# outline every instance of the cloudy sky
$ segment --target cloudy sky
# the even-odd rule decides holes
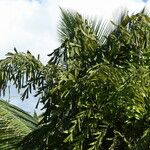
[[[60,15],[60,7],[75,10],[87,16],[96,16],[108,18],[111,18],[114,13],[124,8],[128,9],[131,13],[136,12],[142,9],[146,5],[150,10],[150,0],[0,0],[0,59],[5,58],[5,54],[9,51],[13,51],[13,48],[16,47],[18,51],[24,51],[29,50],[36,56],[40,53],[42,63],[46,63],[48,60],[47,54],[49,54],[53,49],[58,48],[59,44],[57,36],[57,25],[59,21]],[[34,110],[32,109],[35,105],[35,99],[31,96],[30,100],[23,102],[19,101],[19,97],[16,93],[15,89],[11,87],[11,93],[10,98],[11,102],[19,106],[29,112]],[[4,98],[9,99],[8,95]]]

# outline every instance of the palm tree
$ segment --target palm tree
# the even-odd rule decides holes
[[[39,102],[44,104],[42,118],[38,129],[33,131],[22,140],[21,145],[22,149],[54,149],[95,150],[100,149],[104,150],[135,149],[149,149],[150,138],[149,137],[150,132],[149,123],[150,108],[149,101],[149,92],[150,76],[149,72],[150,28],[150,18],[143,11],[137,14],[130,16],[124,12],[118,21],[112,24],[104,20],[96,21],[83,18],[80,14],[62,10],[62,19],[59,28],[59,35],[62,43],[60,47],[56,49],[49,55],[50,59],[47,65],[43,65],[38,58],[36,59],[30,52],[24,53],[20,53],[15,50],[15,53],[8,53],[6,59],[0,61],[0,88],[4,91],[7,86],[7,82],[10,81],[15,84],[18,90],[24,90],[22,99],[28,98],[29,94],[34,90],[36,91],[36,96],[40,96]]]
[[[0,149],[5,150],[9,150],[16,149],[17,145],[23,138],[25,136],[37,128],[38,122],[31,116],[27,113],[15,106],[3,100],[0,100],[0,137]]]

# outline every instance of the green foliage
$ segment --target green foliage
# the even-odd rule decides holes
[[[9,150],[16,149],[16,146],[17,148],[19,143],[23,138],[23,137],[30,133],[31,131],[36,129],[38,124],[36,120],[28,114],[22,110],[17,107],[14,106],[6,102],[7,101],[0,100],[0,117],[0,149],[3,150]]]
[[[27,52],[27,54],[23,53],[18,53],[15,49],[15,53],[7,53],[7,58],[3,60],[0,60],[0,83],[1,81],[0,88],[4,90],[3,94],[5,94],[5,90],[7,86],[8,81],[10,81],[15,85],[18,90],[19,93],[20,91],[20,89],[24,89],[23,96],[22,94],[22,99],[27,98],[28,98],[29,94],[30,92],[31,94],[32,89],[35,90],[37,86],[40,86],[44,82],[40,71],[43,66],[41,62],[33,56],[32,55],[30,52]]]
[[[124,150],[129,149],[142,150],[150,148],[150,130],[149,126],[150,120],[150,87],[150,56],[150,17],[143,12],[130,16],[123,14],[117,24],[110,24],[103,20],[98,22],[85,19],[77,13],[73,13],[62,10],[62,20],[59,29],[59,33],[62,44],[59,48],[55,50],[50,54],[50,60],[46,66],[42,65],[39,60],[34,58],[30,53],[25,54],[16,52],[10,55],[5,59],[0,62],[1,89],[4,90],[8,81],[13,82],[19,90],[24,89],[23,99],[28,97],[28,91],[36,90],[36,96],[40,96],[39,102],[44,103],[42,118],[38,129],[33,131],[23,139],[21,146],[24,150],[29,149],[78,150]]]

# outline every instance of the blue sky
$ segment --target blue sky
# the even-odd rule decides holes
[[[0,28],[0,44],[1,52],[0,59],[5,58],[5,54],[9,51],[13,51],[14,46],[20,51],[30,50],[36,57],[39,53],[41,56],[41,61],[45,64],[48,60],[47,54],[48,54],[54,49],[59,46],[57,34],[57,25],[59,21],[60,15],[60,11],[59,7],[75,10],[85,15],[92,16],[97,16],[104,17],[111,20],[113,13],[117,10],[121,10],[122,8],[126,8],[132,13],[141,10],[146,4],[150,10],[150,0],[0,0],[0,21],[1,19]],[[11,103],[17,105],[25,110],[29,112],[33,112],[35,106],[36,100],[32,95],[29,100],[22,103],[19,98],[19,96],[15,88],[11,88],[11,92],[10,99]],[[8,95],[4,98],[9,99]]]
[[[149,0],[143,0],[143,2],[147,2]]]

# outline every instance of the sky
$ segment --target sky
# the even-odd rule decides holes
[[[19,51],[24,52],[28,50],[34,55],[37,56],[39,53],[41,60],[45,65],[48,60],[47,54],[51,53],[52,51],[60,45],[59,40],[57,34],[57,28],[60,18],[60,7],[62,8],[74,10],[86,16],[95,17],[95,16],[110,19],[120,11],[125,8],[129,10],[130,14],[136,12],[140,10],[146,5],[150,11],[150,0],[0,0],[0,59],[5,58],[5,53],[13,51],[14,47]],[[28,112],[33,112],[37,100],[32,95],[29,99],[22,102],[14,87],[11,87],[11,94],[4,97],[5,99],[9,99],[11,103],[12,103],[22,108]]]

